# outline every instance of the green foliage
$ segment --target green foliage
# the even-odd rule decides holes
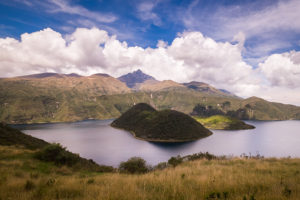
[[[168,163],[166,162],[161,162],[159,163],[155,166],[154,167],[155,170],[162,170],[168,167]]]
[[[137,137],[149,141],[160,142],[164,142],[168,141],[173,142],[189,141],[194,140],[211,135],[212,134],[209,130],[205,128],[195,120],[189,116],[183,113],[177,111],[171,110],[167,110],[157,111],[149,105],[144,103],[141,103],[134,106],[126,112],[119,118],[114,121],[111,125],[114,127],[121,128],[132,132]]]
[[[208,106],[200,104],[197,104],[194,108],[192,113],[190,114],[195,115],[202,117],[209,117],[215,115],[224,115],[225,113],[221,110],[217,108],[212,107],[214,106],[208,105]]]
[[[175,167],[183,162],[183,158],[179,155],[175,157],[172,157],[168,160],[168,164],[174,167]]]
[[[50,144],[41,150],[36,153],[35,157],[40,160],[49,162],[53,162],[58,165],[66,165],[71,166],[75,164],[80,158],[79,156],[70,152],[66,151],[66,148],[61,146],[60,144]]]
[[[128,160],[129,161],[123,162],[121,162],[119,166],[119,171],[122,173],[139,174],[145,173],[149,171],[149,169],[146,164],[146,161],[143,159],[139,157],[133,157]]]
[[[207,117],[208,118],[202,117],[198,117],[194,116],[195,119],[207,128],[212,129],[233,130],[237,130],[250,129],[256,128],[254,126],[246,124],[246,123],[238,119],[226,116],[220,115],[213,115],[215,116]]]
[[[83,169],[91,171],[104,172],[113,172],[114,168],[110,166],[99,165],[94,162],[93,160],[89,160],[82,158],[78,155],[70,152],[66,150],[67,149],[63,147],[59,144],[50,144],[45,147],[37,152],[36,152],[34,157],[39,160],[47,162],[52,162],[56,165],[60,166],[65,165],[72,167],[76,169]]]
[[[200,153],[193,154],[185,157],[189,158],[187,159],[191,161],[201,159],[206,159],[208,160],[217,159],[217,156],[214,155],[207,152],[205,153],[200,152]]]

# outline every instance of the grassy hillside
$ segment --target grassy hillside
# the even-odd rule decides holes
[[[230,106],[223,109],[233,110],[244,109],[248,104],[250,107],[247,111],[249,118],[260,120],[271,120],[300,119],[300,108],[295,106],[268,102],[262,99],[256,98],[242,99],[228,95],[222,95],[215,89],[211,89],[206,91],[205,87],[190,88],[186,87],[158,87],[153,91],[138,91],[134,92],[122,82],[110,76],[101,74],[85,77],[74,75],[47,74],[48,76],[21,77],[17,78],[0,79],[0,121],[13,124],[28,123],[62,122],[83,120],[86,119],[100,119],[117,118],[123,113],[135,104],[142,102],[150,104],[156,109],[172,109],[189,114],[197,104],[201,104],[221,109],[224,102],[230,102]],[[190,87],[196,84],[188,85]]]
[[[101,166],[97,164],[93,161],[82,158],[78,155],[70,152],[58,144],[50,144],[42,140],[25,134],[16,129],[10,127],[1,123],[0,124],[0,145],[7,147],[3,149],[8,149],[8,154],[11,149],[16,149],[16,152],[20,152],[18,151],[24,149],[25,155],[22,154],[21,157],[24,156],[27,158],[31,158],[37,162],[43,161],[51,166],[53,164],[59,167],[68,166],[73,169],[85,171],[95,171],[99,172],[108,171],[112,171],[114,168],[107,166]],[[10,155],[8,155],[5,150],[1,151],[0,159],[5,158]],[[32,154],[30,156],[25,152],[31,152]]]
[[[10,127],[2,123],[0,123],[0,145],[20,145],[30,149],[39,149],[44,147],[50,144],[44,141],[25,134],[16,129]]]
[[[259,199],[286,200],[298,200],[300,196],[300,159],[284,158],[280,159],[270,158],[266,159],[258,156],[235,158],[217,157],[206,154],[196,154],[188,157],[190,161],[186,161],[174,167],[156,167],[156,169],[144,174],[133,175],[115,172],[109,173],[103,170],[109,171],[108,168],[97,169],[98,165],[85,159],[81,159],[75,155],[62,149],[58,145],[46,146],[41,149],[31,150],[25,147],[2,143],[0,147],[0,199],[29,200],[78,199],[117,200],[121,199],[136,200],[170,199],[174,200],[207,199],[217,199],[248,200]],[[171,158],[168,162],[174,164],[177,158]],[[73,158],[80,159],[80,163],[73,163]],[[6,131],[11,132],[10,127]],[[165,166],[162,162],[159,166]],[[12,139],[16,136],[11,134]]]
[[[256,200],[263,199],[282,200],[286,199],[293,200],[298,200],[300,197],[300,159],[266,159],[244,158],[218,159],[208,160],[204,159],[186,162],[176,167],[172,167],[162,170],[158,170],[142,175],[134,175],[114,173],[98,173],[79,170],[74,170],[68,166],[58,167],[56,165],[37,160],[32,157],[34,151],[12,146],[0,146],[0,199],[29,200],[76,199],[118,200],[116,199],[141,200],[139,199],[152,200],[169,199],[176,200],[207,199]]]
[[[157,111],[149,105],[144,103],[139,103],[131,108],[123,114],[111,124],[114,127],[121,128],[129,131],[137,138],[149,141],[162,142],[180,142],[191,141],[205,137],[206,137],[212,134],[209,130],[205,128],[199,123],[188,115],[177,111],[171,110],[167,110]]]
[[[204,118],[200,117],[193,117],[205,127],[209,129],[231,130],[236,130],[251,129],[255,128],[254,126],[247,124],[244,122],[238,119],[233,118],[226,116],[219,115],[215,115],[213,116]]]

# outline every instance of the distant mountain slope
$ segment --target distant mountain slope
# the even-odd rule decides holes
[[[255,97],[251,97],[246,99],[239,99],[234,102],[230,99],[219,103],[214,103],[210,100],[200,103],[196,106],[194,108],[191,114],[196,116],[207,117],[215,115],[225,115],[236,118],[240,119],[249,120],[249,119],[254,120],[283,120],[300,119],[300,107],[284,104],[279,103],[269,102],[263,99]]]
[[[209,130],[204,127],[194,119],[190,117],[190,116],[180,112],[172,110],[167,110],[157,111],[149,105],[144,103],[139,103],[131,108],[123,114],[111,124],[114,127],[121,128],[130,131],[136,138],[141,139],[148,141],[159,142],[183,142],[196,140],[201,138],[206,137],[212,134]]]
[[[148,91],[156,91],[170,89],[181,89],[186,88],[183,85],[178,83],[171,80],[166,80],[162,81],[155,81],[157,82],[150,81],[146,81],[142,84],[140,85],[139,90]]]
[[[118,78],[121,81],[125,83],[129,88],[133,88],[136,84],[146,82],[144,81],[151,80],[156,80],[153,77],[143,73],[141,70],[138,70],[131,73],[129,73]]]
[[[98,95],[116,94],[132,92],[125,84],[118,80],[106,74],[96,74],[89,76],[82,76],[75,74],[68,74],[46,73],[41,74],[37,74],[31,75],[12,78],[4,78],[0,79],[0,88],[6,86],[12,87],[11,89],[19,90],[18,85],[22,85],[26,91],[26,87],[34,87],[42,89],[42,88],[47,89],[70,90],[74,90],[86,93]]]
[[[226,96],[237,97],[237,96],[225,90],[221,90],[217,89],[206,83],[194,81],[191,82],[182,84],[185,86],[191,89],[201,92],[213,95],[224,96]]]
[[[243,118],[243,113],[246,108],[246,113],[251,119],[264,120],[300,119],[300,108],[296,106],[274,103],[257,98],[242,99],[237,97],[221,93],[207,85],[208,89],[191,88],[172,81],[164,81],[148,80],[143,83],[139,84],[139,90],[129,88],[122,82],[106,74],[95,74],[91,76],[82,76],[74,74],[62,74],[48,73],[12,78],[0,78],[0,121],[13,124],[18,123],[30,123],[59,122],[74,121],[88,119],[108,119],[118,117],[133,105],[142,102],[148,103],[156,109],[171,109],[183,112],[187,114],[191,113],[197,104],[201,104],[228,111],[231,110],[238,112],[232,113]]]
[[[281,120],[296,119],[300,119],[299,116],[300,112],[299,107],[292,105],[283,104],[279,103],[269,102],[261,98],[255,97],[249,97],[251,98],[244,99],[241,103],[241,107],[246,107],[248,112],[249,118],[259,119],[266,120]]]

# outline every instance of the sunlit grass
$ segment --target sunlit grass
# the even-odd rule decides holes
[[[291,159],[287,158],[279,159],[251,159],[241,158],[209,160],[199,160],[186,162],[176,167],[172,167],[162,170],[153,171],[143,175],[133,175],[114,173],[96,173],[79,171],[75,171],[67,167],[60,168],[50,163],[45,163],[32,158],[33,151],[8,147],[0,146],[1,157],[0,164],[0,200],[13,199],[102,199],[126,199],[130,200],[147,199],[151,200],[160,199],[234,199],[241,200],[245,199],[249,200],[258,199],[274,200],[285,199],[300,199],[300,159]],[[2,155],[5,151],[6,157]]]

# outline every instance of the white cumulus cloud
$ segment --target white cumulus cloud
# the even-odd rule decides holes
[[[261,71],[265,76],[272,86],[282,86],[291,88],[295,88],[300,87],[300,52],[291,51],[291,52],[280,54],[274,54],[268,57],[265,61],[265,62],[259,64],[259,67]]]
[[[144,48],[137,46],[130,46],[125,42],[121,42],[114,36],[109,35],[106,31],[95,28],[77,28],[72,34],[64,35],[49,28],[36,32],[22,34],[19,41],[13,38],[0,38],[0,63],[1,77],[6,77],[46,72],[71,73],[78,73],[84,75],[89,75],[95,73],[107,73],[116,77],[137,69],[140,69],[160,80],[170,79],[178,82],[201,81],[211,84],[218,88],[224,88],[246,98],[253,95],[262,96],[272,100],[280,99],[284,102],[289,102],[289,96],[295,96],[291,90],[285,90],[284,100],[278,96],[272,96],[272,86],[277,86],[276,91],[282,91],[286,88],[296,87],[300,84],[299,73],[299,52],[294,52],[269,56],[265,62],[260,64],[258,69],[254,69],[244,62],[241,54],[243,39],[243,33],[236,37],[239,43],[233,44],[226,42],[217,42],[210,38],[204,36],[199,32],[185,32],[177,36],[170,45],[163,41],[159,41],[156,48]]]

